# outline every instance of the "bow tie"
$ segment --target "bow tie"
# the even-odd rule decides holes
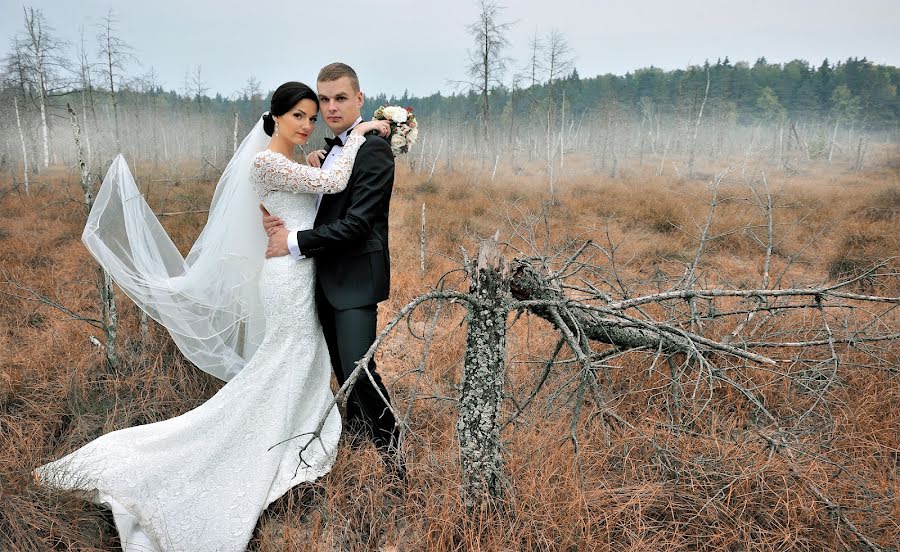
[[[339,147],[343,147],[343,143],[340,137],[336,137],[332,138],[325,137],[324,139],[328,148]]]

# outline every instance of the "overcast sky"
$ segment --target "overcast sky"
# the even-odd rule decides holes
[[[95,51],[96,25],[112,6],[119,20],[119,35],[133,47],[140,64],[128,68],[133,76],[154,68],[165,88],[181,90],[185,73],[199,64],[212,94],[230,95],[241,89],[249,76],[255,76],[267,91],[287,80],[301,80],[313,86],[318,68],[332,61],[341,60],[356,68],[365,92],[422,95],[453,90],[448,81],[465,79],[466,50],[472,46],[465,26],[476,19],[479,10],[474,0],[432,2],[423,0],[248,1],[228,0],[0,0],[0,52],[6,54],[11,38],[22,29],[22,6],[42,9],[57,36],[75,44],[83,27],[90,51]],[[633,0],[616,2],[583,0],[508,0],[501,21],[515,22],[509,33],[514,68],[524,67],[530,35],[557,29],[563,33],[575,55],[575,65],[581,75],[621,74],[650,65],[671,69],[727,56],[734,61],[765,57],[772,63],[801,58],[818,65],[824,57],[834,60],[865,56],[876,62],[900,66],[900,0]]]

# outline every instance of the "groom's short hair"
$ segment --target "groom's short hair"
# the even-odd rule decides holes
[[[343,77],[347,77],[350,79],[354,92],[359,92],[360,88],[357,74],[353,68],[346,64],[340,62],[336,62],[325,66],[320,71],[317,78],[317,82],[330,82],[335,81]]]

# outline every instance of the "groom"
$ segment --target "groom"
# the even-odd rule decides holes
[[[368,135],[360,148],[346,189],[342,193],[321,195],[313,230],[296,230],[285,229],[281,220],[264,212],[263,223],[269,238],[266,258],[291,254],[296,259],[311,257],[316,260],[317,275],[316,290],[317,308],[338,384],[342,386],[376,338],[377,304],[388,297],[390,280],[388,240],[388,214],[394,176],[394,158],[388,141],[376,135]],[[360,113],[363,97],[356,72],[344,63],[333,63],[321,69],[317,79],[320,113],[337,139],[329,141],[322,167],[328,169],[340,152],[341,147],[350,130],[362,120]],[[378,390],[364,374],[358,378],[347,403],[346,416],[349,425],[368,434],[379,449],[386,451],[398,447],[399,432],[395,419],[378,392],[390,400],[372,359],[367,365]]]

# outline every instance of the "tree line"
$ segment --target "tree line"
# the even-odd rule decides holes
[[[505,112],[513,110],[521,114],[528,113],[530,104],[545,102],[549,96],[559,102],[564,94],[572,113],[579,114],[606,104],[615,103],[637,116],[655,109],[690,109],[703,97],[708,73],[710,84],[707,108],[744,124],[781,119],[841,118],[875,128],[895,128],[900,118],[900,102],[896,93],[900,82],[900,68],[877,64],[864,57],[835,62],[824,59],[817,67],[800,58],[783,64],[770,63],[763,57],[752,63],[741,61],[732,63],[727,56],[712,63],[708,62],[683,69],[667,70],[651,66],[621,75],[608,74],[582,78],[575,67],[564,77],[551,84],[549,80],[523,85],[518,79],[489,89],[490,104]],[[445,95],[439,92],[428,96],[375,96],[375,103],[397,103],[412,106],[421,114],[479,112],[481,100],[478,90],[471,90],[458,94]]]
[[[705,148],[713,156],[736,153],[759,140],[747,128],[772,136],[772,150],[802,146],[805,158],[831,158],[835,151],[852,159],[862,133],[879,133],[878,141],[896,140],[900,111],[897,90],[900,79],[898,67],[876,64],[864,57],[835,62],[825,59],[817,67],[802,59],[780,64],[761,58],[752,63],[725,58],[681,69],[641,68],[623,75],[580,76],[575,64],[575,53],[560,30],[533,33],[525,61],[506,57],[512,23],[501,21],[504,7],[482,0],[478,18],[466,28],[473,45],[465,65],[466,79],[447,83],[457,86],[450,94],[439,92],[426,96],[373,94],[367,98],[365,114],[386,103],[413,107],[423,125],[422,164],[444,157],[449,165],[455,152],[490,150],[486,158],[494,161],[505,146],[504,159],[539,156],[548,167],[564,165],[566,152],[602,146],[596,162],[600,167],[650,151],[663,161],[668,152],[690,155]],[[221,166],[267,105],[270,95],[252,75],[232,95],[211,94],[201,64],[188,71],[177,89],[162,83],[153,68],[136,74],[137,55],[120,35],[113,10],[75,45],[61,41],[41,10],[25,8],[21,31],[13,37],[0,66],[0,166],[17,175],[21,167],[33,174],[72,155],[67,105],[76,111],[88,160],[99,166],[119,152],[157,162],[193,158]],[[428,135],[428,129],[439,129],[447,143]]]

